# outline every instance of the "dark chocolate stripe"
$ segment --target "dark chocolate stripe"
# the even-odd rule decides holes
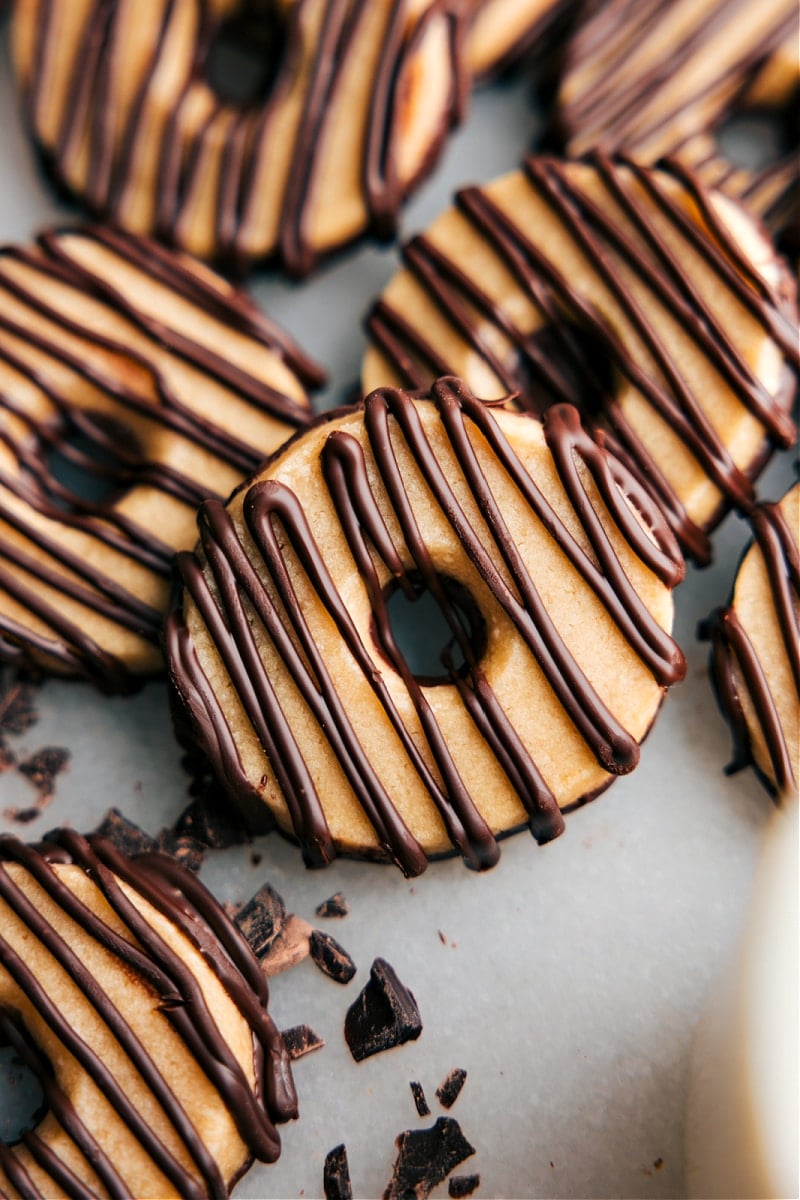
[[[344,430],[333,430],[324,442],[319,462],[333,506],[369,602],[376,645],[402,681],[415,710],[437,773],[430,772],[396,709],[371,650],[365,645],[333,582],[307,518],[293,492],[277,480],[258,481],[244,496],[244,519],[258,558],[251,562],[230,518],[213,502],[202,507],[200,525],[207,577],[193,557],[181,555],[179,567],[187,594],[197,606],[285,796],[295,834],[311,860],[314,847],[324,843],[326,857],[333,853],[324,812],[258,649],[245,601],[252,609],[331,748],[387,854],[411,875],[424,867],[353,729],[297,600],[285,549],[313,590],[381,706],[438,811],[451,842],[470,866],[482,868],[496,861],[497,846],[459,772],[422,688],[393,639],[379,564],[410,595],[416,595],[415,575],[436,600],[466,663],[461,674],[445,662],[465,706],[527,810],[533,834],[542,842],[560,832],[563,821],[551,792],[488,683],[416,521],[396,455],[400,439],[411,454],[440,509],[479,574],[534,655],[562,706],[603,767],[614,774],[631,770],[639,748],[598,698],[556,631],[508,530],[476,455],[470,430],[478,430],[532,511],[609,612],[609,616],[663,686],[682,678],[684,667],[680,651],[649,614],[621,568],[577,472],[574,459],[584,462],[622,536],[643,561],[671,586],[683,575],[681,556],[659,510],[635,481],[581,430],[574,409],[558,405],[547,414],[547,440],[576,516],[599,562],[595,564],[557,518],[504,437],[491,412],[457,380],[440,380],[431,391],[443,432],[487,530],[480,540],[448,481],[410,395],[381,388],[365,400],[364,419],[370,452],[403,541],[396,543],[385,522],[360,443]],[[172,675],[218,772],[239,798],[253,792],[246,778],[226,718],[203,673],[177,608],[168,621],[167,637]],[[656,541],[645,533],[627,505],[637,508]],[[504,581],[501,562],[513,583]]]

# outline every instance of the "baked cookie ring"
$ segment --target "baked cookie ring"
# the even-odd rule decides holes
[[[467,0],[469,23],[466,39],[466,56],[471,73],[478,79],[500,73],[521,58],[550,48],[563,31],[579,0]]]
[[[47,1113],[13,1145],[0,1142],[0,1191],[9,1196],[138,1197],[223,1197],[256,1157],[270,1163],[280,1155],[280,1139],[274,1124],[298,1115],[288,1053],[269,1013],[267,982],[247,942],[198,879],[168,857],[157,853],[128,858],[105,839],[62,830],[34,849],[9,836],[0,837],[0,1041],[11,1044],[42,1086]]]
[[[99,5],[92,0],[20,0],[13,21],[13,53],[29,125],[57,180],[94,211],[137,233],[155,234],[200,257],[245,267],[250,261],[276,257],[295,275],[307,274],[318,258],[368,231],[391,234],[401,202],[432,165],[463,105],[465,82],[460,65],[458,11],[448,0],[193,0],[121,0]],[[239,23],[245,46],[263,46],[265,62],[277,58],[274,81],[265,100],[239,106],[221,99],[207,78],[213,48]]]
[[[649,166],[667,156],[696,171],[706,186],[713,186],[738,199],[778,234],[792,224],[797,237],[800,172],[794,127],[800,91],[797,6],[795,0],[684,0],[625,0],[612,4],[596,0],[585,5],[563,50],[564,61],[556,99],[556,120],[565,155],[576,158],[595,150],[623,154]],[[790,144],[785,152],[776,147],[771,164],[757,170],[733,164],[719,147],[715,136],[732,116],[748,112],[784,115]]]
[[[677,169],[675,175],[599,157],[579,164],[532,156],[519,171],[459,193],[455,205],[403,249],[404,265],[371,311],[367,325],[372,345],[365,357],[362,380],[365,393],[382,381],[420,389],[444,371],[459,374],[481,396],[496,397],[518,390],[520,405],[536,409],[556,399],[574,402],[664,508],[685,553],[701,563],[710,559],[709,531],[730,505],[746,510],[755,499],[752,481],[774,446],[791,446],[797,434],[790,413],[799,359],[794,281],[760,228],[733,200],[705,190],[692,175]]]
[[[320,384],[321,375],[280,330],[260,314],[247,297],[198,264],[137,237],[98,227],[44,234],[34,246],[0,249],[0,658],[57,673],[85,676],[107,691],[129,690],[138,678],[164,668],[158,637],[169,595],[172,554],[194,543],[196,507],[207,495],[226,496],[271,451],[311,418],[307,387]]]
[[[683,657],[668,633],[672,617],[671,587],[683,577],[683,560],[661,514],[623,467],[585,433],[572,406],[554,406],[541,423],[505,408],[484,405],[458,380],[442,379],[424,400],[392,388],[378,389],[359,407],[329,415],[286,446],[224,506],[212,501],[200,508],[198,549],[176,559],[184,591],[166,625],[170,675],[186,713],[182,737],[199,744],[254,832],[276,825],[300,843],[308,865],[323,865],[337,852],[395,861],[409,876],[424,870],[427,859],[458,851],[471,868],[491,867],[499,855],[496,837],[527,825],[540,843],[562,832],[561,810],[591,798],[634,765],[667,686],[683,676]],[[414,673],[396,635],[388,602],[400,591],[412,603],[427,593],[437,605],[445,628],[440,677]]]
[[[764,502],[754,507],[749,518],[754,537],[740,564],[729,606],[715,611],[700,627],[700,635],[711,642],[711,675],[717,699],[734,738],[734,757],[727,771],[731,773],[751,764],[767,787],[780,798],[798,792],[800,704],[800,553],[797,546],[800,527],[800,484],[796,484],[779,503]]]

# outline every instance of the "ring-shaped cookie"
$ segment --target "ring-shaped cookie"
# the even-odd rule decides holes
[[[63,831],[37,849],[6,836],[0,839],[0,1041],[11,1044],[43,1088],[45,1115],[12,1146],[0,1142],[0,1186],[23,1196],[50,1196],[223,1197],[255,1158],[274,1162],[281,1146],[275,1123],[296,1116],[296,1100],[286,1048],[268,1012],[266,980],[247,943],[199,881],[172,860],[157,854],[128,859],[104,839]]]
[[[555,111],[560,143],[568,157],[579,157],[595,150],[624,155],[649,166],[668,156],[697,172],[706,186],[719,188],[765,220],[772,232],[799,236],[800,170],[796,144],[796,116],[800,92],[797,6],[794,0],[624,0],[613,4],[594,0],[581,8],[570,37],[565,40]],[[717,139],[729,119],[747,114],[767,114],[787,127],[788,148],[774,147],[771,161],[758,169],[732,163]],[[763,151],[770,145],[769,136],[760,143]]]
[[[469,24],[466,40],[466,54],[469,67],[474,77],[481,79],[501,72],[521,58],[530,55],[535,58],[552,48],[554,42],[566,32],[567,22],[579,0],[467,0]]]
[[[431,166],[463,103],[457,12],[442,0],[271,0],[266,5],[250,0],[119,0],[103,5],[91,0],[21,0],[15,10],[13,32],[14,59],[29,125],[58,181],[96,212],[135,232],[158,235],[203,258],[244,266],[252,260],[278,256],[293,275],[306,274],[319,256],[368,231],[390,234],[403,198]],[[277,58],[276,77],[266,98],[240,107],[222,99],[207,80],[209,59],[217,39],[237,21],[247,23],[246,38],[257,46],[265,29],[282,48],[267,47],[263,54]]]
[[[478,401],[459,380],[442,379],[425,400],[391,388],[373,391],[362,407],[329,415],[289,443],[224,506],[213,502],[201,508],[198,551],[177,557],[184,594],[168,620],[166,638],[171,677],[184,706],[181,734],[203,750],[252,829],[279,828],[300,842],[308,863],[319,866],[338,852],[395,861],[408,875],[423,871],[427,859],[456,851],[475,869],[493,865],[498,855],[497,836],[527,825],[540,842],[563,830],[561,810],[592,797],[633,767],[667,686],[683,676],[683,657],[668,633],[672,616],[671,588],[683,575],[683,560],[662,516],[631,476],[583,431],[574,407],[554,406],[542,425],[526,416]],[[439,607],[448,635],[439,679],[414,674],[395,632],[388,601],[399,588],[412,603],[426,592]]]
[[[0,250],[0,658],[63,674],[87,676],[105,690],[128,690],[140,677],[163,669],[158,633],[170,590],[170,562],[175,550],[193,545],[195,508],[209,494],[223,497],[310,416],[306,387],[320,382],[319,372],[247,298],[202,266],[137,236],[92,227],[43,235],[35,245]]]
[[[365,393],[383,380],[418,389],[443,372],[459,373],[478,394],[491,397],[519,391],[519,403],[535,409],[555,397],[575,403],[662,504],[686,554],[703,563],[711,556],[708,532],[731,504],[745,510],[755,499],[752,481],[774,446],[791,446],[797,433],[790,415],[799,358],[795,287],[786,267],[757,223],[730,198],[704,189],[691,173],[657,171],[599,156],[586,163],[531,156],[520,171],[458,193],[455,205],[403,248],[404,264],[367,317],[371,343],[361,377]]]

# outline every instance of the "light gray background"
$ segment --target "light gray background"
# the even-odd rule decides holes
[[[324,873],[306,872],[295,849],[276,837],[256,843],[262,861],[254,867],[250,847],[214,855],[202,875],[221,898],[246,898],[269,878],[295,912],[312,920],[315,905],[339,889],[352,906],[348,918],[324,926],[349,949],[360,969],[352,984],[342,989],[307,962],[272,983],[273,1010],[281,1027],[308,1021],[328,1045],[295,1065],[302,1119],[283,1130],[283,1157],[275,1167],[255,1166],[237,1188],[238,1197],[320,1197],[324,1156],[337,1142],[346,1141],[356,1196],[379,1197],[390,1176],[397,1132],[430,1124],[440,1112],[433,1091],[452,1066],[466,1067],[469,1081],[452,1112],[477,1152],[459,1171],[481,1173],[480,1197],[675,1197],[684,1189],[684,1115],[690,1045],[705,998],[740,929],[758,843],[772,804],[750,773],[724,777],[730,742],[709,691],[705,648],[694,639],[697,620],[726,599],[745,534],[741,522],[732,517],[716,535],[716,564],[702,573],[691,570],[677,597],[677,636],[688,657],[688,679],[669,696],[635,774],[568,819],[565,836],[542,850],[525,834],[507,841],[497,869],[478,877],[456,860],[432,865],[426,875],[411,883],[393,869],[339,861]],[[22,832],[33,839],[58,822],[91,828],[113,804],[154,833],[187,804],[186,782],[171,733],[164,686],[154,683],[132,698],[107,700],[82,684],[48,682],[38,695],[42,720],[13,746],[19,756],[48,744],[67,746],[73,757],[49,809]],[[331,372],[323,405],[340,402],[357,377],[363,346],[361,314],[396,266],[394,249],[365,249],[334,263],[301,287],[263,275],[251,281],[251,291]],[[526,79],[476,95],[466,127],[452,142],[438,172],[406,211],[405,231],[421,230],[446,203],[455,186],[485,180],[514,165],[538,127]],[[377,955],[388,958],[417,996],[425,1026],[419,1041],[356,1066],[341,1036],[344,1015]],[[7,29],[0,39],[0,241],[21,240],[67,215],[39,176],[17,114],[8,63]],[[793,478],[791,453],[763,476],[762,495],[777,498]],[[23,780],[0,776],[0,810],[34,799]],[[426,1122],[416,1116],[408,1081],[421,1080],[435,1112]],[[0,829],[21,830],[0,816]]]

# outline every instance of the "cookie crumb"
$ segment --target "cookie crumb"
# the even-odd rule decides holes
[[[290,1058],[294,1060],[323,1047],[325,1042],[308,1024],[300,1024],[281,1031],[281,1035]]]
[[[353,960],[346,950],[328,934],[320,930],[313,929],[310,936],[310,950],[311,958],[323,973],[338,983],[346,984],[356,975],[356,966]]]
[[[347,900],[341,892],[337,892],[318,905],[315,911],[315,916],[323,918],[343,918],[349,914],[349,906]]]
[[[352,1200],[352,1190],[346,1148],[343,1142],[328,1152],[325,1161],[323,1175],[323,1183],[325,1200]]]
[[[467,1072],[462,1068],[453,1068],[436,1090],[436,1096],[443,1108],[450,1109],[458,1098],[465,1082],[467,1077]]]
[[[422,1031],[420,1012],[413,994],[400,981],[391,965],[381,958],[376,958],[371,967],[370,978],[355,1001],[347,1011],[344,1030],[347,1043],[355,1060],[360,1061],[365,1058],[419,1037]]]
[[[457,1121],[451,1117],[440,1117],[430,1129],[404,1131],[395,1139],[398,1155],[394,1165],[392,1178],[383,1194],[383,1200],[426,1200],[432,1190],[450,1174],[460,1163],[475,1153],[474,1147],[465,1138]]]
[[[410,1081],[410,1087],[418,1115],[421,1117],[429,1116],[431,1112],[425,1096],[423,1088],[420,1082],[416,1081]]]

